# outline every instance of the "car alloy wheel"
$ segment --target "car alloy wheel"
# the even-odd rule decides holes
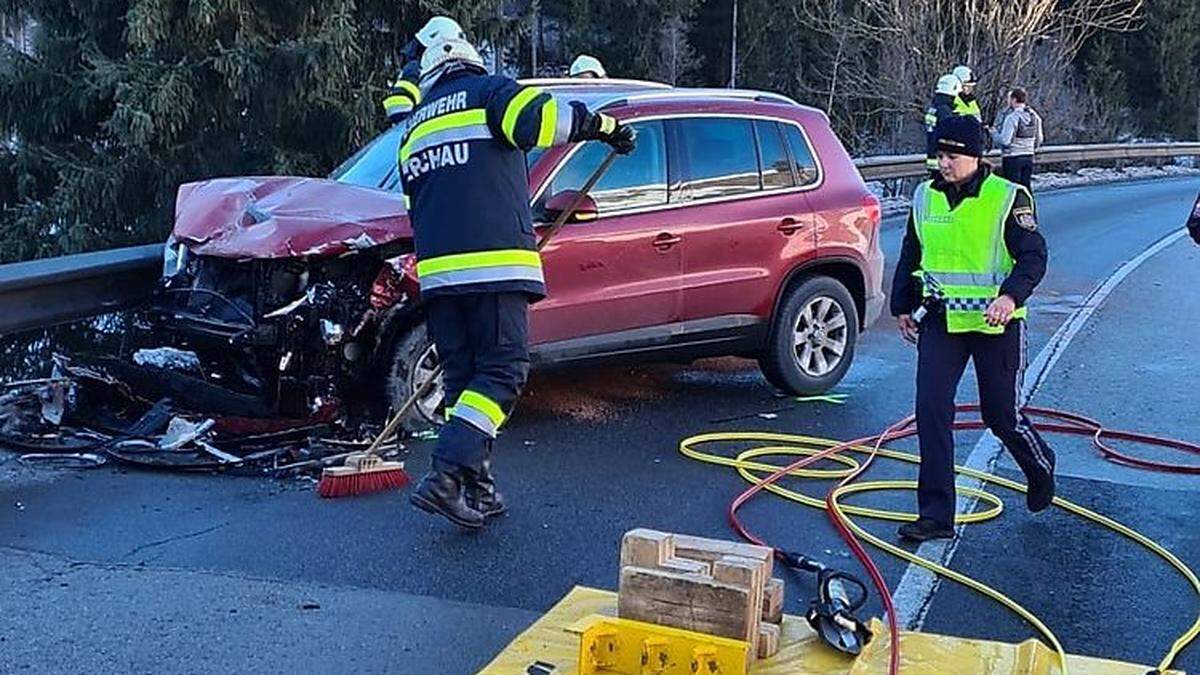
[[[428,422],[435,425],[442,425],[445,421],[442,405],[445,395],[444,382],[440,376],[430,390],[417,400],[415,407],[420,416]],[[434,374],[440,363],[434,345],[430,344],[421,354],[416,364],[410,371],[409,382],[410,392],[426,385]]]
[[[823,377],[836,369],[840,364],[847,347],[848,335],[845,311],[835,299],[825,295],[817,295],[808,302],[798,314],[793,339],[795,357],[801,371],[812,377]]]

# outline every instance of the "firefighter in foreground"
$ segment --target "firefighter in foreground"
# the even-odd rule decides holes
[[[1045,242],[1038,230],[1033,200],[1027,189],[996,176],[981,160],[984,130],[974,117],[954,115],[938,123],[935,131],[940,176],[917,186],[891,293],[891,308],[903,338],[918,345],[916,414],[921,456],[918,485],[919,520],[901,526],[899,535],[915,541],[952,537],[956,502],[953,429],[956,390],[968,360],[974,360],[983,421],[1015,458],[1028,480],[1027,507],[1036,513],[1049,506],[1054,495],[1055,455],[1019,408],[1025,357],[1026,302],[1045,273],[1047,255]]]
[[[387,94],[383,101],[383,106],[389,123],[395,124],[403,120],[421,100],[420,84],[420,60],[427,47],[442,38],[448,36],[463,36],[463,30],[455,20],[444,16],[435,16],[428,21],[405,46],[401,53],[401,71],[398,77],[393,81]]]
[[[403,188],[410,201],[420,287],[427,313],[427,324],[442,362],[448,418],[432,454],[432,466],[409,497],[417,509],[443,516],[461,527],[475,529],[506,509],[490,472],[489,459],[496,434],[511,412],[528,373],[528,305],[546,294],[531,216],[524,151],[597,138],[623,154],[634,150],[634,131],[606,115],[591,112],[581,103],[564,100],[538,88],[487,73],[479,53],[462,35],[442,36],[426,48],[421,60],[421,101],[407,118],[398,154]]]

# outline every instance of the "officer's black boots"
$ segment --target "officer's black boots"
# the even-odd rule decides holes
[[[921,542],[934,539],[946,539],[954,537],[954,527],[940,524],[930,518],[920,518],[916,521],[904,524],[898,530],[899,535],[905,539]]]
[[[1049,453],[1050,471],[1038,471],[1031,477],[1027,472],[1027,488],[1026,499],[1028,510],[1035,513],[1045,509],[1051,505],[1055,492],[1055,482],[1053,473],[1055,462],[1055,456],[1049,448],[1044,448],[1045,452]]]
[[[494,477],[490,471],[490,461],[485,461],[480,470],[465,469],[463,474],[466,504],[482,514],[486,519],[503,514],[506,510],[506,505],[501,494],[496,490]]]
[[[425,475],[410,495],[410,502],[417,508],[428,513],[442,516],[460,527],[474,530],[484,527],[484,515],[466,504],[463,472],[459,471],[454,472],[434,469]]]

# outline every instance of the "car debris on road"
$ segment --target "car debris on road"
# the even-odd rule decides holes
[[[102,365],[76,363],[58,354],[54,359],[54,375],[49,378],[12,383],[0,389],[0,447],[16,451],[22,464],[59,468],[93,468],[111,461],[154,469],[219,472],[252,475],[285,475],[321,467],[353,450],[365,447],[373,436],[368,425],[353,426],[337,415],[335,406],[320,407],[306,418],[253,419],[231,415],[213,415],[179,406],[169,397],[151,401],[138,397],[127,384],[111,375]],[[383,448],[383,457],[394,457],[406,451],[403,443],[396,441]],[[172,357],[171,364],[184,362]]]

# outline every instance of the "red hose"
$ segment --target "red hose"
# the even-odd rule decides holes
[[[1134,432],[1106,429],[1097,421],[1082,415],[1053,409],[1029,406],[1022,409],[1027,416],[1050,419],[1056,422],[1033,423],[1035,428],[1043,432],[1090,436],[1093,444],[1102,457],[1119,464],[1163,472],[1195,475],[1200,473],[1200,465],[1167,463],[1133,457],[1117,451],[1104,442],[1105,438],[1158,446],[1193,454],[1200,455],[1200,445],[1178,440]],[[770,546],[747,529],[738,516],[738,509],[764,489],[792,472],[855,446],[871,444],[876,451],[887,442],[912,436],[917,433],[914,416],[909,416],[893,424],[881,434],[846,442],[798,460],[782,468],[743,492],[731,502],[727,514],[730,525],[739,536],[752,543],[765,546]],[[883,604],[891,638],[889,646],[889,675],[898,675],[900,658],[898,621],[890,592],[880,571],[858,539],[832,505],[834,491],[853,482],[868,468],[874,458],[874,454],[826,494],[826,511],[835,528],[867,572],[876,588]],[[954,430],[982,429],[986,426],[979,418],[954,422]],[[980,406],[976,403],[957,406],[956,412],[979,412]]]

